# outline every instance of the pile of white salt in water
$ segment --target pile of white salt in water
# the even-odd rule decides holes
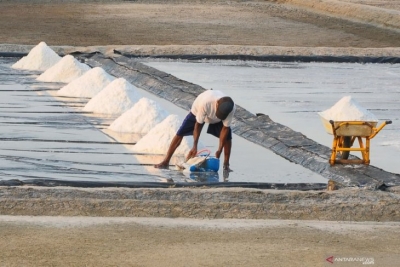
[[[180,118],[176,115],[168,115],[168,112],[164,110],[154,101],[147,98],[142,98],[134,86],[122,78],[117,79],[107,73],[101,68],[97,67],[92,69],[88,66],[80,62],[70,55],[67,55],[61,58],[43,42],[31,50],[28,55],[13,65],[13,68],[42,71],[45,71],[36,79],[39,81],[69,83],[57,92],[58,95],[72,97],[84,97],[93,98],[84,106],[84,111],[88,111],[96,113],[117,115],[123,114],[110,125],[109,129],[118,132],[138,133],[144,135],[132,149],[136,152],[154,154],[165,154],[167,151],[172,140],[181,124]],[[192,147],[193,139],[184,137],[181,144],[174,154],[180,155],[186,155]],[[200,143],[198,144],[199,149],[205,147]]]
[[[122,114],[134,106],[140,99],[142,97],[135,86],[131,84],[123,78],[118,78],[113,81],[91,99],[85,106],[83,110],[89,112],[99,113],[113,115],[120,115]]]
[[[29,52],[27,56],[23,57],[18,61],[12,65],[12,68],[17,69],[29,70],[36,71],[44,71],[48,69],[60,61],[61,57],[49,47],[47,45],[45,42],[41,42],[36,46]]]
[[[333,106],[329,109],[319,113],[318,114],[322,117],[327,120],[340,121],[364,121],[377,122],[378,120],[376,116],[366,109],[361,106],[357,101],[350,96],[346,96],[341,99]]]
[[[119,117],[110,125],[108,129],[116,132],[127,133],[136,133],[144,135],[150,131],[154,127],[161,122],[168,116],[168,112],[162,108],[158,103],[148,98],[143,97],[130,109],[124,113]]]
[[[82,97],[91,98],[98,94],[102,90],[112,82],[116,78],[109,74],[100,67],[96,67],[91,69],[85,73],[57,91],[57,95],[61,96],[74,97]]]
[[[133,146],[132,150],[138,153],[161,154],[166,154],[168,150],[171,141],[175,135],[181,124],[181,122],[178,116],[174,114],[170,115],[161,122],[154,127]],[[192,138],[183,137],[181,144],[178,148],[175,153],[177,155],[186,155],[190,150],[192,148],[193,142]],[[200,144],[198,146],[200,150],[204,146]]]
[[[52,82],[69,83],[91,69],[88,65],[80,62],[71,55],[66,55],[57,63],[48,69],[37,78],[38,81],[48,82]]]
[[[15,69],[20,69],[36,71],[44,71],[37,79],[38,81],[49,82],[57,82],[68,83],[75,79],[79,77],[86,72],[91,69],[88,65],[80,62],[70,55],[67,55],[62,58],[49,47],[47,45],[45,42],[41,42],[32,49],[31,49],[27,56],[22,58],[11,66]]]

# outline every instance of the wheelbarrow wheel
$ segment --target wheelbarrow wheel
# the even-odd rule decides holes
[[[343,148],[350,148],[351,146],[351,141],[352,137],[350,136],[344,136],[343,139],[343,145],[342,143]],[[350,151],[342,151],[341,156],[342,159],[348,159],[350,154]]]

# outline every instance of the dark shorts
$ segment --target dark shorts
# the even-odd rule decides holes
[[[177,134],[179,136],[186,136],[193,135],[194,125],[195,127],[196,120],[195,116],[190,111],[189,113],[183,121],[183,122],[180,128],[178,129]],[[209,124],[207,131],[207,133],[219,138],[223,125],[222,121],[214,124]],[[230,126],[229,128],[228,127],[229,131],[228,133],[227,140],[231,140],[232,138],[232,132]]]

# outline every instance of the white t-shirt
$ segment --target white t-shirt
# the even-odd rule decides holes
[[[216,111],[217,101],[221,98],[227,96],[220,91],[216,90],[207,90],[199,95],[195,100],[192,105],[191,111],[195,116],[198,123],[202,124],[205,122],[210,124],[214,124],[219,122],[222,120],[216,117]],[[224,126],[229,127],[231,124],[235,110],[236,110],[236,105],[233,109],[229,114],[226,119],[222,121]]]

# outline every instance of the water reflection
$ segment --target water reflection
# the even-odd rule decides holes
[[[187,182],[191,182],[210,183],[216,183],[220,182],[219,180],[219,176],[218,172],[192,172],[185,171],[181,172],[189,179],[186,179]]]
[[[223,172],[223,180],[224,182],[228,182],[229,181],[229,177],[230,171],[226,169],[224,169]]]

